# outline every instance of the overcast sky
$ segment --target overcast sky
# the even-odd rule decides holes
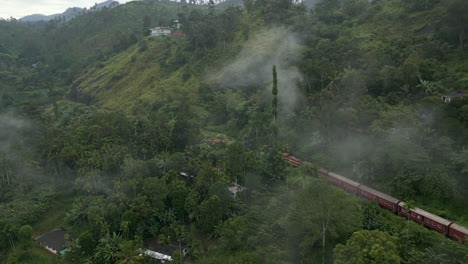
[[[36,14],[40,14],[49,15],[64,12],[67,8],[72,7],[86,7],[88,8],[92,6],[96,3],[106,2],[104,0],[0,0],[0,18],[8,18],[13,17],[18,19],[27,15]],[[117,0],[120,4],[131,1],[129,0]]]

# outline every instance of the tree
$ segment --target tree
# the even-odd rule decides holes
[[[209,0],[208,2],[209,10],[209,15],[214,15],[215,11],[215,4],[213,0]]]
[[[301,241],[300,246],[303,256],[310,257],[311,253],[310,248],[317,247],[321,247],[321,251],[322,263],[325,263],[326,255],[327,241],[338,238],[356,230],[362,223],[362,215],[360,206],[355,199],[347,194],[343,191],[331,186],[325,179],[319,178],[310,182],[300,194],[298,199],[296,208],[291,217],[291,229],[295,235],[294,239]]]
[[[103,237],[99,241],[99,243],[95,250],[95,254],[93,255],[93,259],[98,263],[116,263],[121,256],[120,250],[120,246],[123,244],[124,240],[119,234],[118,236],[115,232],[111,235],[108,233]]]
[[[410,219],[411,211],[415,208],[414,203],[414,201],[409,201],[403,206],[404,210],[403,210],[406,214],[406,228],[405,241],[405,249],[407,252],[408,248],[408,244],[410,236]]]
[[[332,24],[341,22],[343,19],[343,13],[341,9],[341,5],[340,0],[323,0],[316,4],[315,8],[315,12],[318,16],[319,19],[327,23]]]
[[[244,153],[244,146],[239,142],[237,141],[230,144],[227,149],[226,153],[225,164],[225,170],[227,175],[230,176],[230,180],[234,180],[236,183],[240,179],[244,180],[242,176],[245,174],[246,166],[248,161],[246,156]]]
[[[141,254],[141,248],[140,250],[137,242],[133,241],[123,241],[119,246],[119,251],[117,255],[117,259],[119,259],[114,263],[117,264],[139,264],[144,258]]]
[[[468,148],[464,148],[458,153],[456,153],[452,154],[453,158],[452,157],[453,162],[459,166],[461,170],[462,173],[468,173]]]
[[[150,31],[149,29],[151,25],[151,20],[150,16],[146,15],[145,17],[144,15],[143,22],[143,28],[142,30],[143,36],[148,36],[150,35]]]
[[[453,34],[458,36],[458,46],[463,51],[465,42],[467,38],[468,24],[468,8],[465,0],[451,0],[448,5],[446,16],[444,19],[447,26],[444,28]]]
[[[209,234],[213,232],[217,226],[221,224],[223,219],[227,213],[230,205],[230,199],[225,197],[220,197],[215,194],[208,199],[202,202],[199,207],[200,217],[200,224],[203,231]]]
[[[32,248],[32,227],[29,225],[24,225],[19,229],[18,233],[18,237],[20,241],[22,248],[26,250]]]
[[[272,93],[273,97],[272,102],[272,112],[274,121],[276,121],[278,112],[277,110],[278,98],[277,99],[278,91],[278,86],[277,88],[278,83],[277,76],[276,65],[274,65],[272,70],[273,74],[273,82]]]
[[[354,233],[350,239],[346,243],[346,245],[340,244],[337,245],[334,250],[334,264],[397,264],[401,263],[401,259],[399,255],[398,247],[396,243],[397,239],[386,232],[375,230],[370,231],[366,230],[362,230]]]
[[[82,254],[86,255],[87,256],[91,255],[96,247],[97,243],[97,242],[92,233],[88,231],[85,232],[80,234],[78,241]]]
[[[345,14],[350,18],[352,19],[353,17],[358,16],[362,13],[368,8],[369,4],[367,0],[345,0],[343,9]]]
[[[254,0],[243,0],[243,4],[248,14],[249,12],[249,14],[252,13],[254,6]]]
[[[342,91],[346,97],[347,97],[351,104],[356,103],[357,98],[358,99],[367,92],[366,84],[363,78],[361,73],[357,70],[349,68],[346,68],[343,74],[341,79],[341,83],[343,88]]]
[[[252,231],[256,227],[254,227],[252,219],[250,215],[242,216],[231,218],[224,222],[221,231],[220,243],[222,247],[226,248],[234,252],[236,251],[240,251],[248,247],[248,243],[245,243],[248,241]]]
[[[184,219],[187,214],[185,210],[185,205],[186,199],[190,190],[185,184],[185,183],[186,182],[175,179],[176,180],[172,180],[171,184],[169,186],[169,192],[167,198],[170,202],[170,208],[174,209],[174,213],[178,218],[179,219]]]
[[[436,4],[440,2],[440,0],[406,0],[401,2],[405,3],[403,4],[406,5],[408,7],[409,11],[413,11],[412,12],[421,10],[426,9],[426,10],[433,7]]]

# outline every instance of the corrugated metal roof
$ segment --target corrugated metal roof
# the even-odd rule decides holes
[[[360,189],[366,191],[384,199],[396,204],[397,203],[401,200],[398,199],[393,197],[376,190],[371,188],[364,185],[360,185],[359,188]]]
[[[63,230],[59,229],[55,229],[36,238],[35,239],[35,240],[52,249],[58,251],[60,251],[64,249],[67,242],[71,241],[74,237],[67,232]]]
[[[329,172],[328,175],[335,178],[339,179],[339,180],[347,183],[353,186],[358,187],[360,184],[345,177],[332,172]]]
[[[143,253],[145,255],[159,260],[163,260],[172,261],[172,257],[168,255],[163,254],[158,252],[146,249]],[[141,253],[140,256],[142,255]]]

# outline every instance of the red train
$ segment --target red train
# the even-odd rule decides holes
[[[468,243],[468,228],[464,227],[453,222],[419,208],[411,208],[408,213],[405,206],[405,202],[354,181],[342,176],[322,168],[318,169],[318,174],[328,179],[332,183],[348,191],[365,198],[377,202],[382,207],[387,209],[401,216],[406,217],[429,228],[461,242]],[[304,162],[286,153],[283,155],[285,160],[289,161],[293,166],[298,167],[302,166]]]

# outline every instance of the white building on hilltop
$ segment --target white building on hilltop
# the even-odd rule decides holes
[[[167,27],[154,27],[156,28],[151,28],[150,31],[151,31],[150,36],[157,37],[161,37],[170,36],[172,31],[171,28]]]

